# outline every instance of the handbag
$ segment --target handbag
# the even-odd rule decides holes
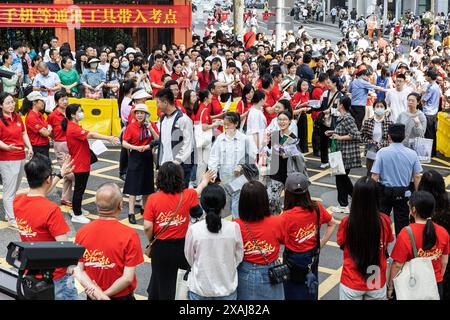
[[[198,124],[194,125],[194,132],[195,144],[197,148],[202,148],[207,146],[211,144],[212,142],[213,132],[212,128],[204,132],[201,121],[203,114],[207,109],[206,108],[201,112],[200,119],[200,124]]]
[[[245,140],[245,163],[241,165],[244,176],[250,181],[254,180],[257,181],[259,180],[259,173],[258,166],[253,163],[250,163],[254,160],[250,159],[249,152],[249,148],[248,144],[249,142],[247,137]]]
[[[412,230],[408,225],[407,231],[411,240],[414,257],[413,259],[405,263],[400,271],[393,280],[394,283],[395,293],[397,300],[440,300],[438,289],[433,266],[431,261],[432,257],[418,257],[417,249]]]
[[[309,290],[309,293],[313,296],[317,295],[319,283],[317,277],[313,271],[313,267],[318,264],[318,260],[320,255],[320,210],[318,206],[315,210],[317,218],[317,241],[315,250],[315,254],[311,261],[309,265],[305,267],[297,265],[288,258],[286,250],[285,249],[284,259],[289,267],[291,271],[291,281],[295,283],[306,284]]]
[[[180,196],[180,198],[176,209],[172,214],[169,220],[165,226],[161,230],[147,246],[144,250],[144,254],[150,258],[151,258],[151,254],[152,248],[154,244],[165,231],[167,230],[174,218],[178,213],[179,209],[180,209],[183,197],[183,193],[181,193]]]
[[[94,163],[98,162],[98,158],[96,154],[94,153],[92,149],[88,149],[90,150],[90,164],[94,164]]]
[[[345,168],[343,161],[342,152],[340,151],[336,151],[337,147],[335,139],[331,139],[331,146],[329,156],[329,160],[331,175],[335,176],[338,175],[346,175]]]
[[[273,285],[282,283],[290,280],[290,269],[288,265],[284,263],[279,263],[279,264],[273,267],[269,268],[268,272],[270,281]],[[265,255],[258,244],[255,240],[247,224],[247,223],[244,222],[246,228],[251,238],[253,243],[257,248],[260,252],[264,260],[267,265],[270,264]]]
[[[321,123],[326,127],[331,127],[331,119],[332,121],[331,114],[331,109],[329,113],[325,113],[324,111],[321,112],[318,117],[320,122]],[[325,111],[326,110],[328,110],[333,104],[336,99],[337,96],[340,91],[336,91],[332,97],[330,101],[329,98],[330,91],[328,93]],[[324,100],[323,103],[325,102]]]
[[[177,272],[176,289],[175,296],[175,300],[189,300],[188,297],[188,277],[191,270],[189,268],[186,270],[180,269],[179,268]]]

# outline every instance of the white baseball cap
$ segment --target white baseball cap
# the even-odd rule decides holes
[[[36,91],[34,91],[29,94],[28,94],[26,98],[30,101],[35,101],[40,100],[44,102],[45,103],[47,102],[47,98],[43,96],[40,92]]]
[[[134,100],[138,99],[142,99],[146,98],[147,99],[151,98],[151,94],[150,96],[144,89],[142,89],[132,94],[131,99]]]

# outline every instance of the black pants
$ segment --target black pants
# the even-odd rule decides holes
[[[194,164],[182,164],[183,169],[184,173],[184,188],[188,188],[189,186],[190,180],[191,182],[192,171],[194,167]]]
[[[336,184],[338,196],[338,201],[339,205],[345,207],[349,205],[348,197],[351,197],[353,192],[353,185],[349,177],[350,169],[346,169],[346,174],[344,175],[337,175],[336,178]]]
[[[317,156],[319,155],[320,151],[320,125],[316,124],[314,124],[313,129],[312,138],[312,142],[313,154]]]
[[[361,130],[362,125],[365,115],[365,106],[351,106],[350,113],[355,120],[358,130]]]
[[[336,16],[331,15],[333,16],[331,16],[332,22],[334,25],[336,21]]]
[[[371,177],[372,174],[371,171],[372,168],[374,163],[374,160],[370,159],[366,159],[367,177]]]
[[[45,156],[49,158],[50,158],[49,151],[50,146],[48,145],[46,146],[32,146],[32,147],[34,154],[40,154]]]
[[[329,162],[328,154],[328,150],[330,141],[329,137],[325,135],[325,132],[331,129],[323,125],[320,125],[320,151],[321,163],[324,164]]]
[[[408,203],[409,197],[405,197],[404,193],[409,188],[405,187],[392,188],[384,187],[382,190],[380,200],[380,211],[390,216],[391,211],[393,211],[394,216],[395,232],[397,236],[404,227],[409,225],[409,208]]]
[[[179,269],[187,270],[189,266],[184,254],[184,250],[185,238],[179,239],[157,240],[152,247],[152,262],[151,266],[152,270],[149,286],[147,291],[149,300],[174,300],[175,298],[177,273]]]
[[[429,139],[433,139],[432,156],[433,157],[437,156],[436,155],[436,150],[437,140],[436,136],[437,126],[437,115],[426,115],[427,123],[427,125],[425,134],[425,138]]]
[[[121,176],[125,174],[126,174],[128,166],[128,150],[122,147],[121,150],[120,154],[119,171],[119,175]]]
[[[308,146],[308,129],[307,118],[306,114],[303,113],[299,116],[297,126],[298,128],[299,146],[302,153],[306,153],[309,151]]]
[[[75,181],[74,191],[73,195],[72,204],[74,214],[78,216],[82,214],[81,210],[82,204],[82,199],[87,186],[87,183],[89,178],[90,172],[85,172],[81,173],[74,173]]]

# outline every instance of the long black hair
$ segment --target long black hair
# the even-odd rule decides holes
[[[247,83],[244,87],[242,91],[242,99],[241,99],[243,103],[245,108],[248,108],[248,102],[250,101],[247,101],[246,95],[250,93],[254,88],[252,84],[251,83]]]
[[[372,265],[380,265],[380,243],[382,222],[379,210],[379,203],[377,183],[369,177],[362,177],[355,183],[353,191],[351,207],[347,223],[347,228],[345,244],[349,250],[351,256],[356,265],[359,272],[364,278],[368,278],[369,275],[367,271],[368,267]]]
[[[210,94],[210,91],[206,89],[202,90],[198,93],[198,98],[195,104],[194,103],[193,114],[196,115],[200,107],[200,103],[204,103],[206,99],[207,99]]]
[[[411,197],[409,201],[411,210],[414,207],[417,215],[421,218],[427,220],[423,233],[423,240],[422,249],[425,251],[432,249],[435,246],[437,239],[435,228],[431,218],[434,212],[436,203],[434,198],[432,194],[426,191],[416,191]]]
[[[304,194],[298,195],[292,193],[287,190],[285,190],[284,204],[284,210],[289,210],[298,207],[311,211],[316,209],[318,205],[317,204],[317,203],[312,200],[308,189]]]
[[[206,72],[204,68],[204,65],[207,63],[209,63],[210,67],[210,71],[208,72],[209,76],[208,78],[210,83],[213,79],[214,81],[214,74],[212,70],[212,62],[208,60],[206,60],[203,64],[203,68],[202,72],[203,76],[203,79],[206,79]]]
[[[202,191],[200,202],[203,209],[206,213],[206,221],[207,229],[212,233],[217,233],[221,230],[222,226],[221,217],[221,212],[224,208],[226,203],[226,197],[224,189],[220,186],[216,184],[210,184]]]
[[[119,77],[123,75],[123,73],[120,66],[120,62],[119,58],[115,57],[112,57],[111,59],[109,68],[107,72],[107,79],[110,80],[111,80],[112,76],[113,73],[117,73],[118,78]],[[116,70],[112,65],[112,63],[116,58],[119,62],[119,66]]]
[[[1,92],[0,95],[0,105],[3,106],[4,102],[6,99],[6,98],[10,96],[10,97],[15,98],[9,93],[5,92]],[[0,120],[5,124],[3,125],[8,126],[8,124],[4,117],[3,112],[3,111],[4,110],[0,110]],[[17,115],[14,111],[12,116],[15,122],[16,119],[17,121]],[[2,109],[2,107],[0,107],[0,109]]]
[[[32,109],[33,103],[32,101],[28,100],[28,98],[26,97],[23,99],[22,106],[19,111],[20,113],[20,114],[24,115],[24,116],[28,114],[28,112]]]
[[[124,98],[126,94],[128,94],[132,89],[136,88],[136,83],[134,79],[130,79],[126,81],[125,81],[120,84],[118,99],[118,103],[119,115],[121,110],[121,105]]]
[[[66,118],[62,120],[61,125],[64,132],[68,131],[67,130],[68,122],[72,120],[72,116],[75,115],[78,110],[81,106],[80,104],[69,104],[66,109]]]
[[[58,102],[61,98],[68,97],[68,94],[66,90],[60,90],[58,91],[54,94],[54,98],[56,106],[57,108],[58,106]]]
[[[445,182],[441,174],[434,170],[430,170],[425,172],[424,172],[421,178],[418,188],[419,191],[427,191],[431,193],[434,197],[436,202],[436,206],[435,211],[441,213],[445,213],[450,214],[450,205],[448,197],[446,190]]]
[[[186,90],[184,94],[183,93],[183,98],[182,100],[183,106],[186,111],[187,116],[191,116],[193,112],[193,108],[195,107],[195,102],[193,107],[192,105],[191,107],[190,99],[192,92],[195,92],[192,90]]]

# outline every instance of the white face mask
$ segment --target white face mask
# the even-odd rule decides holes
[[[121,67],[125,69],[125,68],[129,68],[129,62],[122,62],[121,65]]]
[[[383,116],[385,114],[385,110],[382,108],[375,108],[374,111],[375,115],[379,116]]]
[[[98,63],[93,63],[91,65],[90,63],[90,67],[93,69],[96,69],[98,67]]]
[[[80,121],[84,119],[84,114],[85,113],[81,112],[77,114],[76,117],[78,121]]]

